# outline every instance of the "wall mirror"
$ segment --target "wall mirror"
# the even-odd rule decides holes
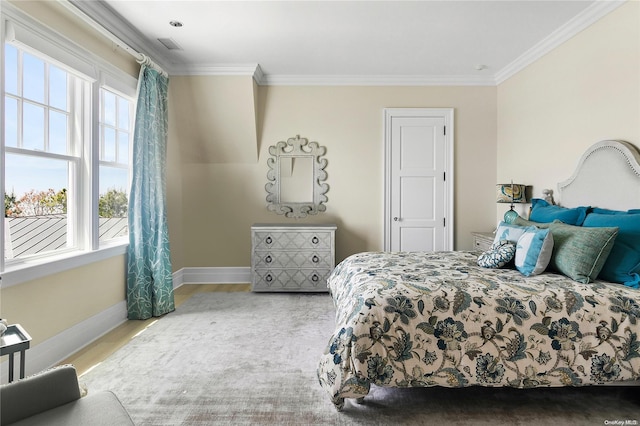
[[[327,150],[316,142],[310,142],[298,135],[293,138],[289,138],[286,142],[282,141],[268,148],[270,156],[267,161],[268,166],[266,190],[268,194],[266,198],[268,210],[284,215],[290,218],[303,218],[310,214],[315,214],[326,210],[324,203],[328,200],[325,194],[330,186],[324,182],[328,176],[325,170],[328,161],[323,156]]]

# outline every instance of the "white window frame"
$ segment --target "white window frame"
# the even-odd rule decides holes
[[[89,82],[82,99],[84,112],[92,118],[82,129],[83,146],[79,147],[87,157],[83,162],[89,167],[79,167],[80,179],[79,198],[92,201],[80,205],[77,237],[78,249],[46,256],[38,256],[28,259],[15,259],[5,263],[4,254],[4,217],[0,224],[0,271],[1,277],[0,286],[4,288],[52,274],[79,267],[98,261],[125,254],[128,246],[128,237],[110,240],[100,243],[98,236],[98,205],[99,189],[98,184],[99,162],[99,91],[101,87],[135,100],[138,80],[101,58],[35,20],[16,7],[7,2],[2,2],[0,17],[2,21],[0,39],[0,55],[4,59],[4,42],[8,41],[26,51],[30,50],[38,55],[47,57],[49,62],[81,77]],[[0,104],[0,134],[4,136],[4,65],[0,70],[0,93],[2,97]],[[4,183],[4,166],[5,151],[4,140],[0,147],[0,173]],[[4,210],[4,185],[0,185],[0,203]]]

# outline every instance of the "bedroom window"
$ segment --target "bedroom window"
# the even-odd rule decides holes
[[[14,22],[5,17],[7,12],[3,6],[2,15],[7,28],[3,42],[1,74],[3,111],[2,140],[0,146],[0,184],[5,212],[5,216],[1,226],[0,247],[3,254],[0,263],[3,287],[118,254],[123,254],[128,242],[127,210],[128,206],[136,79],[45,28],[40,26],[38,35],[32,30],[40,25],[17,14]]]
[[[78,248],[78,208],[82,151],[79,147],[81,138],[81,125],[87,118],[80,102],[88,83],[41,57],[6,43],[5,48],[5,162],[4,179],[5,209],[5,259],[19,259]]]

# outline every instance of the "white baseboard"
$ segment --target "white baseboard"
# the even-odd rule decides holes
[[[75,325],[29,349],[25,353],[25,374],[28,375],[36,373],[56,365],[73,354],[107,333],[127,320],[127,310],[125,301],[122,301],[84,321]],[[0,365],[0,382],[8,383],[8,359]],[[19,379],[20,353],[14,353],[14,379]]]
[[[183,284],[226,284],[247,283],[251,282],[251,267],[186,267],[174,273],[174,287],[178,287]]]
[[[104,335],[118,326],[127,321],[127,311],[126,302],[122,301],[84,321],[73,326],[37,345],[33,346],[26,351],[25,374],[30,375],[54,366]],[[174,289],[184,284],[224,284],[251,283],[250,267],[191,267],[181,269],[173,274]],[[0,383],[8,383],[8,359],[0,364]],[[14,357],[14,379],[19,378],[20,354],[16,353]]]

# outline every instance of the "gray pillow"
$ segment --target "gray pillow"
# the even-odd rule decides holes
[[[609,255],[618,232],[618,227],[609,227],[587,228],[565,224],[558,221],[555,221],[548,226],[553,236],[554,244],[550,267],[576,281],[583,283],[588,283],[596,279]]]
[[[550,223],[546,223],[536,222],[525,219],[520,216],[519,216],[515,218],[512,224],[514,225],[521,226],[534,226],[538,228],[543,229],[550,228],[548,227],[552,224]]]

